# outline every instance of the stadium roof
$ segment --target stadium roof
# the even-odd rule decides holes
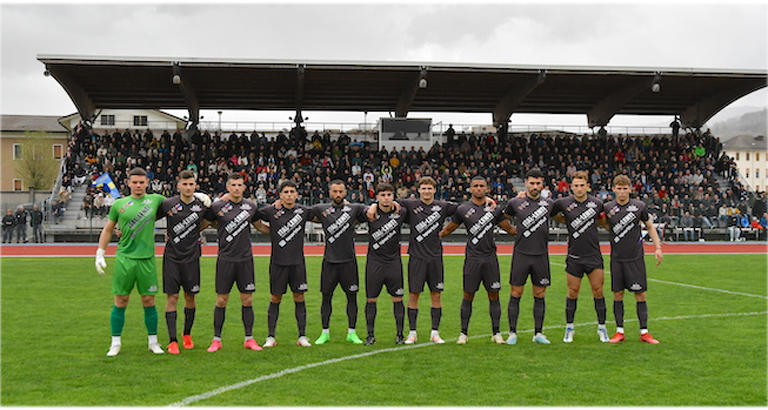
[[[216,60],[192,58],[127,58],[39,55],[37,59],[45,65],[45,73],[54,77],[68,93],[83,118],[94,120],[100,108],[117,108],[188,109],[192,124],[197,124],[200,109],[273,110],[295,110],[297,119],[302,118],[301,110],[364,112],[391,112],[397,117],[404,117],[413,112],[491,113],[495,126],[506,124],[513,113],[584,114],[590,127],[607,125],[614,115],[679,115],[684,126],[698,127],[731,102],[766,86],[768,74],[767,70],[742,70],[635,68],[482,65],[463,65],[447,63],[285,61],[267,60]]]

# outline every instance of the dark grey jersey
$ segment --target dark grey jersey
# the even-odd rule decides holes
[[[484,204],[479,206],[473,202],[465,202],[458,206],[452,218],[453,222],[465,225],[467,231],[468,239],[465,254],[467,259],[486,259],[490,257],[496,257],[496,244],[493,235],[493,230],[496,224],[506,219],[500,206],[492,209]]]
[[[321,222],[326,236],[326,243],[324,255],[325,261],[332,263],[340,263],[349,262],[355,260],[355,231],[354,227],[356,222],[365,222],[367,219],[365,214],[368,206],[358,203],[343,204],[337,207],[332,204],[325,203],[313,206],[312,209],[315,215]]]
[[[397,201],[399,202],[406,212],[410,229],[408,254],[411,256],[423,259],[430,259],[438,257],[442,257],[443,248],[439,233],[446,218],[454,214],[458,204],[453,202],[437,200],[428,205],[419,199],[401,199]]]
[[[163,257],[179,263],[197,263],[201,255],[200,240],[200,228],[201,222],[207,210],[199,199],[195,198],[187,204],[177,195],[164,200],[161,204],[156,216],[159,219],[165,216],[167,224],[167,239]]]
[[[405,212],[402,208],[400,212],[384,212],[379,209],[376,214],[374,221],[368,221],[369,233],[368,259],[374,261],[382,263],[389,263],[394,260],[399,260],[401,257],[401,249],[400,240],[401,228],[406,216]]]
[[[603,204],[600,200],[593,196],[588,195],[586,199],[582,202],[577,201],[573,195],[561,198],[554,202],[551,212],[551,216],[555,216],[561,212],[565,220],[569,235],[568,240],[568,257],[575,259],[588,256],[601,256],[597,227],[597,221],[604,210]]]
[[[290,266],[304,263],[304,254],[303,250],[304,242],[304,237],[306,222],[314,219],[314,213],[311,208],[300,205],[295,205],[291,210],[284,207],[277,209],[273,206],[269,206],[259,209],[263,221],[267,222],[270,227],[271,249],[271,262],[283,266]]]
[[[216,222],[218,226],[218,242],[219,246],[218,257],[222,260],[233,262],[245,261],[253,258],[252,246],[250,236],[252,223],[262,219],[255,203],[244,198],[238,203],[220,201],[214,202],[206,214],[205,219]]]
[[[547,198],[532,199],[526,195],[524,198],[512,198],[503,212],[515,218],[516,228],[517,231],[513,251],[519,253],[530,255],[540,255],[548,253],[548,240],[549,236],[548,225],[548,220],[553,201]]]
[[[611,240],[611,256],[612,260],[623,261],[632,261],[644,258],[644,250],[642,245],[641,230],[641,223],[648,221],[649,217],[646,206],[641,200],[631,199],[625,204],[621,205],[616,201],[611,201],[605,204],[606,216],[610,226]]]

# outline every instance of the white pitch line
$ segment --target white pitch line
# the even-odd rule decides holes
[[[430,346],[435,344],[430,342],[421,344],[396,347],[377,350],[359,354],[342,357],[282,370],[278,372],[273,373],[237,383],[221,387],[201,394],[188,397],[178,402],[172,403],[167,407],[177,407],[186,406],[200,401],[205,400],[226,392],[239,389],[263,381],[277,378],[309,369],[350,360],[372,356],[378,354]],[[651,321],[678,320],[720,317],[749,316],[766,315],[768,311],[752,312],[728,313],[654,318]],[[596,325],[597,322],[575,324],[578,327],[592,325]],[[471,339],[491,337],[489,334],[468,337]],[[565,326],[548,326],[544,329],[555,329],[562,328]],[[532,333],[533,329],[518,331],[518,333]],[[637,319],[626,319],[625,322],[630,322],[637,321]],[[457,339],[446,339],[446,342],[452,342]]]
[[[674,285],[702,290],[717,292],[734,295],[750,297],[768,300],[768,296],[745,293],[741,292],[731,291],[723,289],[710,288],[696,285],[662,280],[651,278],[647,278],[648,281]],[[554,262],[550,262],[550,264],[564,267],[567,265]],[[610,274],[610,270],[605,270],[605,273]]]

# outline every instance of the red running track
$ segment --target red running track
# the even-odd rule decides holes
[[[0,244],[0,257],[95,257],[96,244],[62,244]],[[663,250],[665,254],[708,254],[712,253],[729,254],[768,254],[768,244],[764,242],[743,242],[739,243],[719,242],[707,242],[705,243],[664,243]],[[465,247],[463,244],[443,243],[444,255],[463,255]],[[308,244],[304,247],[306,256],[322,256],[324,251],[324,244]],[[549,248],[549,255],[564,255],[566,251],[566,243],[550,243]],[[267,256],[271,253],[269,244],[255,244],[252,249],[255,256]],[[203,256],[217,256],[218,245],[203,245],[202,250]],[[498,244],[498,254],[512,254],[513,244]],[[357,244],[356,249],[357,254],[363,256],[367,251],[367,244]],[[107,256],[113,256],[117,247],[113,242],[107,249]],[[609,255],[610,251],[608,244],[601,244],[602,254]],[[156,247],[156,255],[161,256],[165,246],[159,243]],[[645,248],[646,254],[652,254],[654,249],[652,244],[646,243]],[[403,245],[402,249],[403,255],[407,255],[407,245]]]

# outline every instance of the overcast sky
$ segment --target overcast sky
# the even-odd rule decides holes
[[[538,4],[498,2],[482,4],[421,2],[413,4],[313,3],[234,3],[224,4],[190,3],[136,3],[117,5],[86,3],[15,3],[0,0],[1,78],[0,113],[61,116],[77,112],[74,105],[54,78],[43,76],[44,66],[37,59],[38,55],[57,55],[250,59],[437,62],[484,64],[630,67],[653,68],[734,69],[768,69],[768,4],[764,1],[733,4],[715,3],[584,3],[566,2]],[[305,111],[312,121],[362,121],[362,114],[346,115]],[[764,89],[735,102],[733,106],[765,107],[767,93]],[[457,122],[475,120],[491,123],[491,114],[455,117]],[[285,114],[256,114],[265,120],[286,121]],[[241,120],[242,113],[224,113],[223,121]],[[610,125],[637,121],[616,117]],[[525,119],[513,114],[513,124]]]

